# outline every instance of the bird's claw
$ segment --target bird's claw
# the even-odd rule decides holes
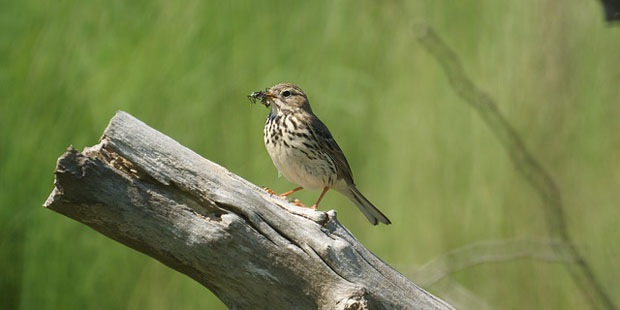
[[[278,197],[286,199],[287,197],[287,195],[283,194],[278,194],[267,187],[262,188],[269,193]]]
[[[262,188],[267,192],[273,195],[279,196],[278,194],[267,187]]]
[[[293,201],[294,205],[305,208],[308,208],[313,210],[317,210],[317,206],[316,204],[311,206],[307,206],[301,203],[302,202],[298,199],[296,199]]]

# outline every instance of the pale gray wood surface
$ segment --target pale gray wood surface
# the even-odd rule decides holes
[[[100,143],[79,153],[72,147],[58,159],[55,187],[44,206],[80,222],[111,238],[148,255],[196,280],[214,293],[231,309],[454,309],[449,305],[422,289],[375,256],[355,239],[349,231],[338,222],[334,211],[324,212],[297,207],[286,201],[274,196],[218,165],[209,161],[125,112],[117,112],[106,129]]]

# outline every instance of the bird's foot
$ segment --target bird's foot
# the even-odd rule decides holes
[[[293,193],[298,191],[302,189],[303,189],[303,187],[299,187],[289,191],[282,194],[278,194],[273,191],[270,189],[266,187],[265,188],[262,188],[269,193],[282,198],[286,198],[287,197]]]
[[[285,194],[278,194],[270,189],[266,187],[262,188],[269,193],[278,197],[282,198],[286,198],[288,196],[285,192]]]
[[[307,206],[301,203],[302,202],[298,199],[295,199],[293,203],[294,203],[294,205],[305,208],[308,208],[313,210],[317,210],[317,205],[315,204],[311,206]]]
[[[279,196],[281,196],[267,187],[265,187],[262,189],[269,193],[273,195]]]

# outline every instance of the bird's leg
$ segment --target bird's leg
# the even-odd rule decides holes
[[[325,187],[315,204],[311,206],[307,206],[303,205],[297,198],[294,202],[295,205],[302,207],[309,208],[315,210],[318,208],[318,205],[327,191],[329,190],[329,187]]]
[[[303,189],[303,187],[300,187],[293,189],[280,195],[277,196],[286,197],[290,195],[295,192],[299,191],[299,190]]]
[[[325,187],[323,191],[319,197],[316,203],[312,206],[310,207],[315,210],[318,208],[318,205],[321,200],[326,193],[329,189],[329,187]]]
[[[304,188],[302,187],[298,187],[282,194],[278,194],[273,191],[272,190],[268,188],[264,188],[264,190],[271,194],[284,198],[290,195],[295,192],[300,190]]]

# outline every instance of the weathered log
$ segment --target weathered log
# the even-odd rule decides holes
[[[349,231],[338,222],[334,211],[324,212],[301,208],[268,193],[222,167],[205,159],[177,142],[124,112],[119,112],[112,119],[98,144],[79,153],[71,147],[58,159],[54,189],[44,206],[87,225],[113,239],[150,256],[196,280],[215,294],[231,309],[453,309],[452,307],[419,287],[375,256],[355,239]]]

